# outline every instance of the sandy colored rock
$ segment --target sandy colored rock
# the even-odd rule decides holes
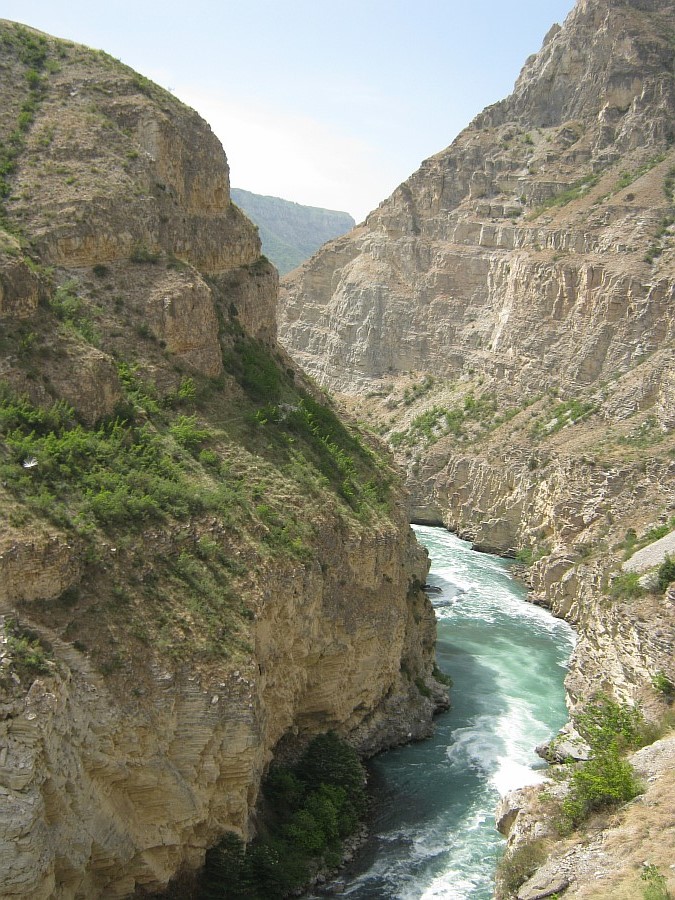
[[[433,713],[447,706],[447,691],[433,676],[436,618],[423,589],[429,562],[409,527],[401,480],[372,438],[339,418],[276,342],[277,271],[261,256],[256,228],[230,203],[226,156],[207,124],[168,93],[106,55],[1,22],[3,54],[0,93],[0,141],[11,133],[29,90],[22,50],[27,43],[54,63],[40,66],[40,97],[8,181],[5,220],[31,238],[30,261],[10,233],[0,228],[0,296],[3,421],[0,546],[0,896],[10,898],[120,898],[163,891],[176,875],[194,876],[225,831],[252,837],[260,784],[280,742],[299,752],[313,735],[333,729],[365,755],[431,733]],[[280,393],[274,415],[291,416],[316,395],[315,410],[355,456],[353,477],[376,480],[379,498],[366,503],[325,470],[328,453],[305,421],[269,423],[267,387]],[[13,431],[20,420],[28,444],[33,424],[44,439],[36,458],[21,458]],[[133,480],[112,464],[131,446]],[[92,512],[92,497],[109,510],[103,518]],[[147,506],[134,512],[123,502],[130,496]]]
[[[660,721],[668,710],[651,683],[658,671],[672,680],[675,633],[672,600],[655,592],[631,597],[616,579],[636,537],[648,544],[655,528],[672,528],[675,493],[673,409],[675,259],[672,240],[673,114],[675,108],[669,36],[675,24],[672,4],[661,0],[580,0],[562,25],[551,27],[539,52],[527,59],[511,95],[481,112],[450,146],[428,159],[351,233],[333,242],[282,281],[279,334],[292,356],[323,384],[339,393],[346,406],[387,438],[408,474],[412,520],[441,523],[481,549],[521,557],[533,600],[574,624],[578,637],[566,684],[572,714],[599,690],[628,703],[640,702],[650,718]],[[572,876],[555,866],[529,887],[528,898],[558,892]],[[605,877],[595,880],[590,862],[574,884],[596,897]],[[663,553],[672,536],[663,545],[641,550],[634,563]],[[653,839],[641,832],[643,859],[649,858]]]

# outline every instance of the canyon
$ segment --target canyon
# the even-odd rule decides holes
[[[539,52],[527,60],[510,96],[480,113],[449,147],[429,159],[351,233],[332,242],[282,281],[278,334],[297,362],[388,443],[407,473],[412,521],[446,526],[481,549],[519,557],[534,600],[573,623],[579,637],[566,683],[572,718],[597,691],[641,708],[663,729],[673,728],[668,699],[653,686],[660,675],[674,682],[675,611],[670,593],[654,589],[654,571],[665,556],[664,548],[630,574],[632,554],[672,533],[675,521],[675,442],[673,192],[674,175],[673,5],[659,0],[579,0],[563,25],[552,26]],[[563,878],[526,882],[518,897],[634,896],[641,861],[659,855],[647,828],[633,827],[635,854],[630,865],[621,852],[628,838],[605,823],[569,842],[550,842],[551,868],[566,854],[578,859]],[[517,798],[507,827],[510,854],[532,838],[535,821]],[[613,883],[590,883],[592,863],[584,864],[584,845],[615,847],[603,864]],[[651,791],[669,803],[667,765],[648,766]],[[672,846],[672,821],[662,820],[665,844]],[[673,744],[672,733],[660,754],[668,760]]]

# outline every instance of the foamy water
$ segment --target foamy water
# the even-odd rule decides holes
[[[441,529],[416,527],[418,538],[428,549],[433,563],[429,582],[442,590],[431,597],[438,619],[437,657],[441,669],[453,677],[452,710],[438,719],[436,734],[431,740],[383,754],[373,762],[371,781],[376,795],[373,835],[349,874],[345,895],[360,900],[488,900],[492,897],[494,871],[504,843],[495,828],[494,813],[500,794],[545,778],[545,767],[533,748],[556,732],[566,719],[563,686],[565,665],[573,646],[573,633],[566,624],[524,601],[525,589],[509,575],[509,563],[496,557],[472,552],[469,545]]]

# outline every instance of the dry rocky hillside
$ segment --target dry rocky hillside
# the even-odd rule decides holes
[[[365,754],[429,732],[433,711],[448,701],[432,674],[435,633],[433,611],[422,590],[428,564],[410,532],[400,479],[371,436],[343,420],[276,344],[276,272],[262,256],[256,230],[230,201],[227,158],[205,122],[169,94],[106,55],[2,21],[0,38],[0,896],[10,898],[123,897],[162,890],[176,873],[194,871],[226,829],[248,836],[261,778],[278,744],[333,729]]]
[[[650,576],[672,543],[655,544],[675,529],[675,6],[668,0],[580,0],[563,25],[550,28],[540,52],[527,60],[511,96],[483,111],[449,147],[428,160],[354,231],[330,244],[282,282],[279,337],[297,361],[389,442],[408,473],[412,519],[445,525],[485,549],[519,556],[527,568],[534,599],[575,624],[579,638],[566,685],[573,713],[599,690],[642,707],[653,720],[668,723],[667,697],[653,686],[675,682],[675,605]],[[625,896],[640,896],[637,862],[670,855],[647,829],[634,831],[638,848],[629,866],[619,839],[603,865],[623,878]],[[588,887],[590,865],[573,870],[565,885],[522,888],[523,896],[601,896]],[[672,817],[661,820],[672,860]],[[654,552],[629,564],[634,552],[654,544]],[[673,890],[675,871],[665,866]]]

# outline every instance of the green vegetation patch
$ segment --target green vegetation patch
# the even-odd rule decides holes
[[[234,834],[227,834],[218,846],[208,852],[200,893],[201,900],[274,900],[285,897],[302,887],[316,870],[335,867],[341,861],[342,841],[355,831],[366,812],[365,772],[355,751],[331,732],[315,738],[295,767],[273,766],[262,787],[264,801],[261,834],[246,847]]]
[[[652,678],[652,684],[655,690],[670,704],[675,700],[675,685],[665,672],[659,670]]]
[[[420,444],[431,445],[448,434],[463,440],[476,439],[516,416],[520,408],[510,408],[499,413],[498,401],[493,394],[487,393],[477,396],[470,392],[465,398],[462,405],[449,408],[436,405],[415,417],[405,431],[395,431],[390,435],[389,440],[392,447],[414,447]]]
[[[113,416],[92,426],[81,421],[74,410],[61,401],[41,407],[0,383],[0,493],[8,522],[15,527],[30,527],[41,521],[73,534],[84,574],[77,601],[56,600],[40,608],[49,620],[59,619],[67,639],[76,640],[106,675],[128,668],[131,658],[100,639],[108,628],[123,631],[168,659],[197,658],[211,660],[249,651],[247,643],[253,611],[245,604],[248,571],[288,558],[307,564],[315,560],[316,532],[327,512],[339,519],[367,522],[389,512],[390,486],[394,476],[388,462],[364,443],[356,428],[340,421],[333,410],[295,384],[295,374],[276,361],[272,351],[242,337],[232,365],[243,392],[225,390],[225,381],[186,375],[163,397],[135,364],[117,363],[124,398]],[[140,532],[159,527],[166,538],[161,551],[135,549]],[[59,300],[63,322],[79,315],[78,299],[66,292]],[[212,538],[198,538],[207,523]],[[270,394],[277,403],[262,402]]]
[[[631,171],[626,171],[622,172],[616,184],[613,189],[613,193],[624,189],[647,173],[666,158],[666,153],[661,153],[650,159],[642,165]]]
[[[615,807],[636,797],[643,791],[630,764],[623,756],[626,752],[643,746],[653,738],[639,709],[615,702],[603,694],[597,694],[576,719],[575,723],[579,732],[591,747],[592,755],[589,760],[576,767],[571,778],[569,791],[562,804],[559,824],[562,832],[566,833],[578,827],[595,811]]]
[[[3,50],[15,54],[25,69],[24,73],[27,95],[21,106],[15,127],[6,138],[0,141],[0,200],[8,197],[11,192],[11,177],[15,172],[18,158],[25,144],[25,136],[33,121],[38,107],[44,95],[45,82],[42,72],[47,61],[49,46],[47,41],[43,36],[34,34],[18,24],[2,30],[1,42]]]
[[[42,642],[37,634],[31,630],[24,627],[14,618],[6,618],[4,622],[4,640],[2,644],[3,658],[8,664],[4,664],[0,670],[0,687],[8,687],[14,675],[25,686],[33,682],[36,677],[50,673],[54,669],[54,664],[50,658],[50,647]]]
[[[529,567],[544,557],[550,554],[552,548],[548,544],[520,547],[515,556],[516,561],[522,565]]]
[[[138,526],[170,515],[179,519],[217,505],[217,492],[199,484],[192,476],[195,466],[178,442],[168,442],[149,421],[138,425],[129,419],[115,418],[92,429],[78,422],[72,409],[61,401],[46,409],[32,405],[26,398],[17,397],[6,387],[0,389],[0,433],[5,449],[0,458],[0,476],[10,492],[56,524],[84,528],[95,525],[105,528]]]
[[[675,216],[668,215],[662,218],[657,231],[644,257],[645,262],[652,263],[669,247],[672,234],[671,229],[675,221]]]
[[[625,551],[624,555],[624,559],[628,559],[637,551],[664,537],[675,529],[675,517],[671,517],[666,523],[651,528],[642,535],[639,538],[634,528],[629,528],[626,532],[622,545]]]
[[[68,330],[72,331],[94,346],[100,346],[100,334],[92,322],[91,317],[91,307],[77,294],[77,281],[69,280],[56,288],[49,301],[49,307]]]
[[[575,200],[579,199],[587,194],[599,181],[600,175],[596,173],[590,173],[577,181],[567,189],[551,197],[535,208],[527,218],[531,219],[535,218],[545,211],[552,208],[562,207]]]
[[[417,382],[410,386],[405,388],[403,396],[403,401],[404,405],[408,406],[423,396],[431,390],[435,384],[435,380],[433,376],[426,376],[419,382]]]
[[[616,443],[622,446],[640,449],[647,449],[663,441],[666,435],[659,424],[655,415],[649,415],[638,425],[633,428],[627,434],[616,437]]]
[[[620,600],[634,600],[643,596],[646,592],[640,583],[640,574],[635,572],[625,572],[617,575],[613,578],[609,590],[610,595],[613,599]]]
[[[675,582],[675,560],[667,555],[663,562],[660,566],[657,573],[657,589],[661,592],[665,591],[671,583]]]
[[[238,382],[252,404],[247,420],[269,440],[267,449],[277,460],[286,462],[286,471],[297,473],[298,463],[308,465],[355,511],[364,515],[372,508],[387,508],[391,483],[391,474],[387,465],[363,440],[354,427],[347,427],[328,403],[321,403],[295,382],[295,370],[285,368],[265,345],[246,337],[243,333],[235,332],[234,339],[224,356],[224,367]]]
[[[641,889],[643,900],[670,900],[671,895],[668,889],[665,876],[661,874],[656,866],[648,863],[644,863],[641,875]]]
[[[548,408],[544,414],[536,419],[530,430],[530,435],[533,440],[539,440],[554,435],[564,428],[584,421],[592,415],[597,408],[596,404],[589,401],[580,400],[575,398],[558,403],[551,408]]]

